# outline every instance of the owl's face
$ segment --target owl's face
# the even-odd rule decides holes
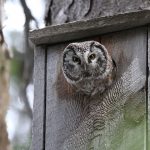
[[[72,43],[67,46],[64,51],[63,56],[63,68],[62,66],[63,72],[68,82],[73,84],[84,80],[103,79],[112,71],[112,60],[109,55],[106,48],[101,44],[97,42],[93,41],[85,41],[87,42],[76,43]]]

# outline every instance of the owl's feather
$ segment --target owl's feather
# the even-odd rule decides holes
[[[62,69],[65,77],[68,83],[75,87],[78,91],[80,91],[85,94],[90,95],[95,95],[95,94],[104,92],[106,88],[107,88],[113,83],[116,71],[116,66],[114,62],[109,54],[107,50],[103,45],[98,42],[94,41],[86,41],[84,42],[76,43],[72,43],[67,46],[64,50],[63,55],[63,64]]]

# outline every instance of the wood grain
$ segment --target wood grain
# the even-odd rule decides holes
[[[32,137],[32,150],[44,150],[44,142],[45,136],[44,138],[45,127],[44,129],[45,121],[45,100],[45,70],[46,72],[45,64],[46,52],[45,48],[40,46],[35,48],[34,63],[34,88],[35,86],[34,94],[34,98],[33,117]]]
[[[62,74],[61,69],[61,55],[65,46],[67,45],[63,44],[62,45],[58,45],[49,47],[48,51],[47,72],[47,99],[46,106],[47,104],[46,117],[46,150],[62,150],[62,147],[63,143],[71,133],[73,131],[77,128],[78,124],[83,116],[83,112],[84,113],[88,111],[83,108],[87,105],[88,101],[88,100],[84,101],[84,96],[79,94],[80,93],[75,93],[74,89],[71,88],[66,82]]]
[[[147,28],[145,27],[108,34],[95,39],[100,39],[102,44],[106,46],[117,64],[118,69],[116,83],[102,95],[97,95],[93,97],[87,97],[77,92],[68,85],[63,77],[61,69],[62,61],[62,52],[64,48],[68,43],[50,46],[48,50],[47,61],[47,79],[46,83],[47,88],[46,107],[46,141],[45,150],[97,150],[101,149],[106,150],[140,150],[145,148],[145,130],[146,98],[145,90],[146,72],[146,66],[147,32]]]
[[[68,41],[73,40],[75,40],[94,36],[107,33],[110,32],[118,31],[135,27],[144,25],[150,22],[150,10],[145,10],[127,13],[114,15],[115,16],[109,16],[87,20],[74,22],[60,25],[54,26],[45,27],[45,28],[38,30],[31,31],[29,37],[32,42],[37,45],[42,44],[51,44]]]
[[[147,65],[148,69],[147,67],[148,71],[147,69],[148,73],[148,85],[147,90],[148,94],[148,98],[147,105],[148,103],[147,110],[148,108],[147,114],[148,112],[147,116],[147,120],[148,118],[147,123],[147,149],[150,149],[150,75],[149,77],[150,71],[150,26],[148,26],[148,65],[147,63],[148,67]]]

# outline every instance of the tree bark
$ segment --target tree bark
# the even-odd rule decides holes
[[[45,16],[45,24],[47,25],[56,24],[60,24],[68,22],[72,22],[72,21],[89,19],[103,16],[107,16],[114,15],[119,13],[123,13],[135,11],[145,9],[149,7],[150,5],[150,1],[148,0],[123,0],[78,0],[47,0],[46,5],[47,6]]]

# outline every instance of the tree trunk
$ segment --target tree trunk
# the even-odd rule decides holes
[[[45,16],[45,21],[46,25],[56,24],[60,24],[64,23],[78,20],[82,20],[94,18],[104,16],[110,16],[116,14],[122,13],[135,11],[145,9],[149,7],[150,5],[150,1],[148,0],[110,0],[65,0],[47,0],[47,2],[46,7],[47,5]]]
[[[5,117],[9,101],[9,95],[8,91],[9,83],[9,62],[8,51],[5,45],[4,39],[2,31],[2,16],[3,2],[4,1],[0,0],[0,150],[8,150],[9,148],[9,143],[8,136],[6,128]]]

